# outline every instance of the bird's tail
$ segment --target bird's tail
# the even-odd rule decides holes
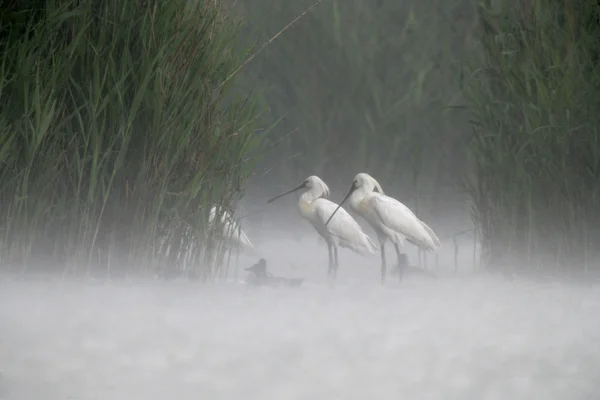
[[[419,220],[424,230],[422,235],[410,237],[410,236],[406,237],[406,240],[416,246],[426,251],[430,251],[437,252],[440,246],[440,242],[438,237],[428,225],[423,222],[424,221]]]
[[[372,239],[369,235],[365,233],[366,240],[368,245],[367,247],[369,254],[374,255],[379,248],[378,246]]]
[[[240,230],[239,233],[239,239],[241,246],[247,249],[255,249],[255,247],[248,237],[245,232]]]
[[[431,250],[436,251],[440,248],[441,243],[438,237],[430,227],[424,222],[420,220],[420,222],[423,227],[427,232],[429,235],[431,239],[431,244],[434,246],[431,246]]]
[[[358,246],[347,246],[355,249],[355,251],[364,256],[371,255],[375,255],[378,249],[378,247],[368,234],[364,233],[363,239],[362,243]]]
[[[359,254],[364,256],[369,255],[375,255],[378,248],[371,238],[364,232],[363,240],[359,243],[355,243],[349,242],[345,239],[334,235],[337,243],[340,247],[347,248]]]

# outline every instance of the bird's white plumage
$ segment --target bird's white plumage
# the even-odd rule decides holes
[[[298,202],[298,206],[301,216],[308,221],[325,241],[328,246],[329,261],[328,276],[335,279],[339,265],[338,258],[338,247],[344,247],[362,255],[374,255],[376,251],[376,245],[353,218],[343,209],[326,198],[329,194],[329,187],[318,177],[313,175],[306,178],[302,184],[293,189],[272,198],[267,203],[271,203],[277,199],[299,190],[305,189]]]
[[[375,254],[376,246],[372,240],[362,229],[353,217],[345,210],[341,208],[326,227],[327,233],[338,246],[350,249],[362,255],[371,255]],[[316,216],[318,220],[319,225],[324,226],[327,221],[336,209],[338,205],[324,198],[319,198],[313,201]]]
[[[222,236],[226,239],[229,245],[238,246],[242,248],[253,249],[254,246],[244,231],[240,229],[239,224],[235,221],[230,213],[226,210],[220,210],[214,205],[209,212],[209,225],[213,226],[219,210],[221,216],[220,220],[222,228],[221,232]]]
[[[421,220],[420,221],[423,227],[428,233],[433,241],[436,249],[439,249],[441,245],[441,243],[438,237],[435,233],[426,223]]]
[[[384,194],[378,182],[372,177],[365,173],[356,174],[355,181],[356,188],[349,198],[352,210],[367,220],[377,233],[380,243],[383,244],[388,237],[395,244],[402,245],[405,239],[411,243],[423,249],[434,251],[438,249],[440,245],[439,239],[431,229],[423,222],[406,206],[399,201]]]
[[[326,227],[326,222],[336,209],[338,205],[327,199],[325,197],[329,195],[329,188],[318,176],[310,176],[305,180],[307,189],[300,197],[298,205],[301,215],[312,224],[316,231],[327,241],[331,241],[341,247],[348,248],[362,255],[375,254],[376,248],[374,243],[355,220],[342,207],[336,214]]]
[[[394,233],[398,233],[408,241],[422,248],[429,250],[433,250],[437,247],[434,241],[419,219],[414,214],[410,209],[396,199],[377,193],[373,193],[366,197],[364,201],[373,209],[380,227],[385,226]],[[398,235],[393,235],[395,240],[398,240]]]

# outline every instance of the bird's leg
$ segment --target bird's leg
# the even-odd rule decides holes
[[[328,242],[327,244],[328,246],[329,263],[328,266],[328,277],[331,277],[331,275],[333,271],[334,259],[333,248],[332,244]]]
[[[382,243],[381,246],[381,263],[382,261],[381,268],[381,282],[383,285],[385,281],[386,271],[386,263],[385,252],[384,243]]]
[[[398,244],[394,244],[398,260],[398,265],[399,281],[402,281],[405,270],[405,269],[408,265],[408,259],[406,254],[401,252]]]
[[[337,246],[333,245],[334,255],[334,278],[337,278],[337,272],[339,265],[338,254],[338,250]]]

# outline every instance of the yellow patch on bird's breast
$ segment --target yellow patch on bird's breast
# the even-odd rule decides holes
[[[367,203],[366,199],[364,199],[360,201],[357,206],[358,212],[362,213],[363,212],[367,212],[369,208],[368,201]]]
[[[313,212],[313,205],[310,203],[306,201],[301,201],[303,200],[299,201],[299,205],[301,212],[305,214],[309,214]]]

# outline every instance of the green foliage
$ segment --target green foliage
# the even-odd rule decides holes
[[[185,0],[159,1],[84,1],[47,1],[44,11],[13,4],[11,15],[3,14],[0,36],[0,202],[1,254],[3,265],[23,266],[42,261],[55,265],[112,266],[125,262],[179,268],[186,264],[206,266],[198,272],[204,278],[213,277],[224,250],[211,230],[205,229],[211,204],[233,205],[256,160],[247,157],[260,146],[260,138],[251,129],[257,113],[252,98],[238,98],[230,89],[232,75],[247,53],[232,54],[239,30],[236,22],[226,17],[224,11],[212,1],[189,2]]]
[[[531,266],[589,268],[591,258],[598,256],[598,247],[594,245],[599,238],[598,222],[600,218],[600,69],[598,65],[598,45],[600,41],[600,6],[595,0],[535,1],[506,1],[500,1],[495,10],[483,5],[479,9],[483,54],[474,61],[471,68],[471,77],[465,86],[465,94],[473,115],[473,130],[470,142],[473,172],[468,182],[468,189],[474,204],[475,214],[491,264],[512,261],[505,258],[507,254]]]
[[[277,128],[281,135],[276,151],[279,158],[291,158],[292,162],[279,169],[284,180],[296,180],[313,173],[321,175],[335,186],[336,181],[345,189],[352,176],[361,171],[368,171],[379,179],[387,190],[412,188],[424,176],[435,177],[427,182],[431,200],[439,197],[440,180],[453,181],[451,174],[461,170],[462,148],[460,140],[466,121],[465,116],[446,112],[445,107],[455,103],[460,92],[455,75],[454,59],[460,56],[469,42],[474,11],[471,0],[367,1],[358,0],[340,1],[324,0],[268,46],[251,65],[251,84],[258,82],[265,87],[263,102],[271,109],[270,119],[285,116]],[[313,1],[246,0],[242,2],[244,15],[267,40],[315,2]]]

